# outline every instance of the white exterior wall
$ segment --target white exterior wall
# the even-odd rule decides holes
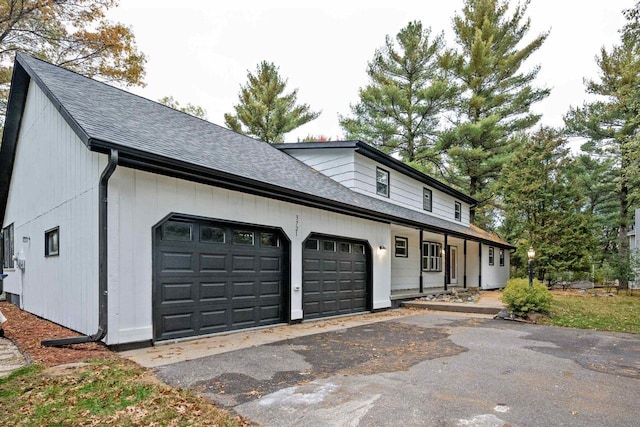
[[[391,291],[410,290],[419,290],[420,267],[421,265],[420,256],[420,235],[419,230],[405,227],[391,225],[391,230],[392,231],[390,252],[391,260]],[[408,239],[408,257],[395,257],[395,237],[403,237]]]
[[[408,208],[449,221],[468,226],[470,222],[469,204],[463,202],[447,194],[428,186],[421,182],[363,156],[358,154],[355,158],[355,186],[352,190]],[[389,197],[378,195],[376,191],[376,170],[377,166],[389,172]],[[432,193],[432,212],[423,210],[423,188],[431,189]],[[461,221],[455,221],[454,214],[455,210],[454,203],[457,201],[461,203],[462,211]]]
[[[390,308],[391,250],[382,252],[377,249],[380,245],[391,248],[389,225],[293,204],[122,167],[118,167],[109,184],[109,332],[107,338],[107,344],[152,340],[152,227],[171,213],[177,213],[277,227],[281,227],[291,242],[291,281],[290,286],[291,320],[302,319],[302,291],[293,289],[302,287],[302,242],[313,232],[367,240],[372,248],[373,298],[373,309]]]
[[[509,250],[505,249],[505,261],[504,266],[499,266],[499,248],[494,246],[494,266],[489,265],[489,251],[490,245],[482,244],[482,278],[481,289],[495,289],[504,287],[509,278],[510,254]]]
[[[293,150],[288,153],[308,166],[339,182],[348,188],[353,189],[355,186],[354,163],[354,150],[351,148],[323,148],[319,149],[315,149]]]
[[[445,193],[428,186],[421,182],[376,162],[361,154],[355,153],[353,148],[318,148],[316,149],[303,149],[287,151],[288,153],[314,169],[339,182],[352,190],[430,215],[464,225],[469,227],[470,219],[470,204],[461,201]],[[376,166],[390,172],[390,197],[379,196],[376,192]],[[428,212],[423,209],[423,187],[432,190],[432,211]],[[457,200],[462,205],[462,216],[461,221],[455,221],[455,209],[454,204]]]
[[[106,164],[106,156],[90,152],[78,138],[43,92],[31,81],[18,139],[17,149],[3,227],[14,223],[14,253],[25,260],[25,269],[4,269],[8,276],[4,281],[4,291],[19,295],[21,308],[82,333],[93,334],[98,329],[98,184],[100,172]],[[59,256],[44,257],[44,232],[59,226]]]
[[[479,278],[480,271],[479,250],[480,243],[471,241],[467,241],[467,287],[480,287]]]

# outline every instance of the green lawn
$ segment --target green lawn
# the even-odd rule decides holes
[[[544,319],[541,323],[559,326],[632,333],[640,333],[640,295],[629,296],[621,294],[617,296],[592,296],[592,294],[572,295],[554,295],[552,303],[552,317]]]
[[[91,361],[89,366],[75,371],[56,374],[39,365],[31,365],[13,372],[9,377],[0,379],[0,424],[16,426],[73,425],[116,425],[120,426],[143,425],[172,425],[238,426],[245,425],[243,420],[238,417],[233,417],[227,412],[216,407],[204,399],[183,390],[173,389],[158,382],[149,372],[130,362],[115,359]]]

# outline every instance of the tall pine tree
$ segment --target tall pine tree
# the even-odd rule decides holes
[[[374,58],[368,65],[367,73],[371,82],[359,91],[360,102],[351,106],[352,117],[340,116],[340,123],[348,139],[362,139],[388,153],[398,153],[403,161],[418,163],[430,169],[439,164],[437,152],[434,148],[440,129],[440,119],[443,111],[451,106],[456,90],[447,79],[438,64],[438,56],[444,49],[443,34],[433,35],[430,28],[423,28],[421,21],[412,21],[394,37],[387,36],[384,46],[376,51]]]
[[[617,252],[611,263],[616,267],[621,290],[627,289],[630,272],[629,263],[629,241],[627,235],[632,207],[638,200],[637,188],[640,184],[640,160],[638,156],[640,149],[640,35],[638,30],[638,6],[625,12],[628,22],[621,32],[621,43],[608,50],[604,46],[596,60],[600,74],[598,79],[586,81],[587,92],[599,96],[597,101],[586,103],[580,108],[572,108],[564,119],[569,133],[587,138],[588,142],[583,145],[582,149],[594,157],[608,159],[613,167],[612,182],[618,205],[614,226],[617,232]]]
[[[517,147],[519,139],[514,137],[517,133],[528,130],[538,122],[540,117],[529,110],[532,105],[548,96],[550,90],[533,87],[533,82],[539,70],[539,65],[523,72],[523,64],[546,40],[548,33],[542,33],[526,44],[522,41],[530,29],[530,21],[525,15],[529,1],[514,6],[510,13],[508,1],[494,0],[465,0],[461,15],[454,16],[453,23],[458,51],[444,56],[443,62],[451,71],[462,88],[462,94],[455,108],[454,127],[442,138],[440,148],[446,152],[453,167],[449,177],[450,182],[466,191],[481,202],[472,215],[472,220],[481,226],[490,227],[492,217],[487,211],[494,197],[493,184]]]
[[[247,85],[241,87],[238,104],[234,106],[235,114],[225,114],[225,123],[231,130],[251,136],[268,143],[282,143],[286,133],[318,117],[320,112],[313,112],[308,104],[297,104],[297,89],[285,95],[287,80],[282,78],[279,73],[279,68],[272,63],[263,60],[257,67],[255,75],[247,71]]]

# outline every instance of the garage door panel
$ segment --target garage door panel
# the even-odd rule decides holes
[[[225,301],[229,297],[226,295],[227,287],[226,282],[218,282],[214,283],[200,283],[200,302],[220,302]]]
[[[276,281],[261,281],[260,286],[260,296],[264,298],[265,297],[273,297],[278,298],[280,297],[281,289],[280,282]]]
[[[316,259],[309,258],[305,258],[303,264],[303,268],[305,272],[310,273],[319,273],[320,271],[320,260]]]
[[[326,273],[337,272],[338,270],[338,264],[337,260],[331,259],[327,260],[323,260],[322,263],[322,273]]]
[[[218,310],[205,310],[200,312],[200,332],[213,333],[218,332],[226,330],[227,325],[228,309],[220,309]]]
[[[188,242],[189,234],[184,232],[185,241],[163,240],[163,234],[157,228],[154,250],[154,336],[157,340],[185,337],[284,322],[285,314],[285,240],[278,231],[251,230],[246,226],[238,227],[214,221],[194,220],[187,223],[192,231],[192,239]],[[173,226],[184,220],[170,220]],[[237,229],[245,229],[239,237]],[[251,245],[251,236],[257,236]]]
[[[256,268],[255,264],[256,260],[255,256],[251,255],[241,255],[234,254],[232,257],[232,272],[237,273],[256,273]]]
[[[353,262],[353,271],[357,273],[361,273],[365,274],[366,272],[366,262],[361,260],[358,260]]]
[[[353,271],[353,262],[350,260],[340,260],[339,263],[339,271],[342,272],[349,272]]]
[[[227,258],[226,254],[211,254],[207,253],[205,254],[200,254],[200,272],[203,273],[226,272],[226,258]]]
[[[191,333],[194,329],[194,313],[190,312],[179,313],[169,314],[162,316],[162,322],[164,331],[168,334],[183,333]]]
[[[280,257],[266,256],[261,256],[259,260],[260,264],[260,272],[267,272],[280,273],[281,269],[282,261]]]
[[[163,252],[161,258],[162,272],[191,272],[195,271],[194,264],[193,255],[192,253],[178,252]]]
[[[191,281],[186,283],[163,283],[161,289],[163,305],[171,305],[183,303],[194,303],[194,298],[192,294],[193,284]]]

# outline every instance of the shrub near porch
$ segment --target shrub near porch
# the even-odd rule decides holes
[[[509,280],[503,292],[502,301],[507,305],[508,311],[519,317],[524,317],[532,313],[549,313],[551,309],[551,304],[552,296],[548,289],[541,283],[537,281],[533,281],[533,286],[530,287],[527,279],[516,278]]]

